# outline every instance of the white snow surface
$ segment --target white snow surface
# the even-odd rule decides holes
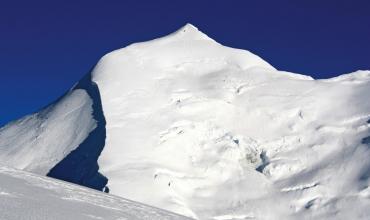
[[[308,76],[277,70],[259,57],[247,51],[225,47],[210,38],[189,23],[176,32],[160,39],[134,44],[106,55],[100,60],[92,72],[92,80],[98,85],[106,123],[106,143],[99,160],[100,172],[108,178],[109,193],[195,218],[223,220],[242,219],[367,219],[370,214],[370,134],[370,71],[360,71],[325,80],[315,80]],[[0,130],[0,161],[8,165],[37,172],[53,165],[50,161],[60,160],[63,152],[71,152],[96,125],[91,117],[91,103],[82,96],[75,99],[82,107],[67,107],[49,111],[53,117],[43,119],[43,123],[51,126],[42,132],[43,142],[32,142],[36,136],[40,120],[33,121],[34,115],[14,122]],[[58,132],[57,127],[67,128],[68,132]],[[41,154],[45,159],[37,161]],[[73,93],[65,97],[70,100]],[[42,165],[46,159],[48,166]]]
[[[0,162],[9,166],[25,170],[44,175],[53,167],[80,144],[96,126],[96,123],[92,116],[92,101],[85,90],[77,89],[69,92],[63,97],[55,103],[42,110],[41,111],[12,122],[0,129]]]
[[[120,198],[120,197],[110,195],[69,183],[6,167],[0,167],[0,219],[5,220],[28,220],[32,219],[39,220],[65,220],[69,219],[78,220],[174,220],[183,220],[190,219],[163,210]]]

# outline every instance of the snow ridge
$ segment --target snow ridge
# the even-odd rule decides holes
[[[71,152],[49,171],[48,176],[74,183],[95,189],[109,192],[109,189],[105,187],[108,181],[107,178],[98,172],[99,168],[97,161],[105,145],[106,129],[105,127],[106,123],[102,108],[99,89],[95,83],[91,81],[91,75],[87,74],[72,90],[82,89],[85,90],[93,101],[92,110],[93,108],[93,117],[97,125],[95,129],[89,133],[89,134],[85,139],[76,149]]]

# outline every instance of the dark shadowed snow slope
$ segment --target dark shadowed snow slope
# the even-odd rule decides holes
[[[102,108],[99,89],[95,83],[91,81],[91,75],[87,74],[72,90],[76,90],[81,89],[86,91],[86,92],[92,100],[92,114],[93,118],[96,122],[96,127],[90,132],[86,138],[76,149],[71,152],[50,170],[47,176],[89,187],[94,189],[101,190],[105,187],[108,181],[106,177],[102,175],[98,172],[99,168],[97,161],[99,156],[105,145],[106,131],[105,127],[106,123]]]

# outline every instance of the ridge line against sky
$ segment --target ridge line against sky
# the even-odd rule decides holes
[[[327,78],[362,69],[370,69],[370,42],[370,2],[363,0],[346,1],[342,0],[315,1],[294,1],[290,0],[278,1],[197,1],[175,2],[166,0],[152,1],[77,1],[60,2],[40,1],[12,1],[2,2],[0,8],[0,97],[3,102],[0,113],[0,125],[35,111],[58,98],[92,68],[101,56],[108,52],[128,45],[132,43],[146,41],[169,34],[187,23],[193,24],[210,37],[224,45],[248,50],[262,58],[278,69],[312,76],[316,78]]]

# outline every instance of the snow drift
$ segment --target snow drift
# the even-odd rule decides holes
[[[247,51],[222,46],[191,25],[187,25],[176,32],[165,37],[132,45],[105,55],[88,75],[62,98],[44,110],[11,123],[0,130],[0,161],[4,164],[37,173],[51,176],[98,189],[110,189],[110,193],[198,219],[306,219],[310,218],[331,219],[366,219],[370,214],[370,159],[370,103],[368,97],[370,93],[370,71],[360,71],[325,80],[315,80],[307,76],[277,70],[259,57]]]
[[[5,220],[27,220],[31,219],[44,220],[63,220],[67,219],[90,220],[102,219],[107,220],[123,220],[127,219],[134,220],[191,220],[187,218],[162,210],[110,195],[65,182],[6,167],[0,167],[0,178],[1,182],[0,193],[0,219]]]

